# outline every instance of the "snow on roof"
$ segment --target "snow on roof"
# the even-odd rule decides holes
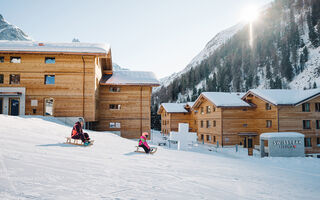
[[[161,104],[166,111],[166,112],[171,113],[188,113],[188,112],[185,108],[186,103],[163,103]]]
[[[316,88],[318,89],[302,90],[295,90],[275,89],[252,89],[248,91],[251,92],[275,105],[292,105],[297,104],[306,100],[316,95],[320,95],[320,88]]]
[[[0,53],[1,51],[28,52],[57,52],[78,53],[101,53],[106,54],[110,51],[110,46],[106,44],[100,43],[83,43],[79,42],[65,43],[40,42],[34,41],[10,41],[2,40],[4,41],[0,41]]]
[[[158,80],[153,72],[139,71],[130,71],[124,70],[122,71],[113,71],[113,75],[104,75],[101,80],[100,83],[103,85],[153,85],[157,86],[159,85],[159,81]]]
[[[202,94],[213,103],[218,107],[249,107],[251,106],[240,98],[243,97],[234,93],[213,92],[212,92],[203,92]]]
[[[193,106],[195,102],[187,102],[186,105],[189,105],[191,108]]]
[[[299,133],[295,132],[271,132],[269,133],[262,133],[260,136],[261,139],[279,138],[294,137],[298,138],[305,137],[304,134]]]

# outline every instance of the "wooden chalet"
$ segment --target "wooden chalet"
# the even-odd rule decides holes
[[[194,121],[193,112],[191,109],[193,102],[190,102],[186,103],[162,103],[159,108],[158,110],[158,114],[161,115],[161,131],[163,134],[167,134],[171,132],[172,131],[178,131],[178,127],[179,123],[188,123],[190,131],[195,131],[194,128]]]
[[[113,71],[112,63],[111,50],[109,46],[104,44],[88,43],[42,43],[31,41],[0,41],[0,114],[17,115],[35,115],[54,116],[70,124],[74,123],[79,117],[85,118],[86,128],[97,130],[105,130],[118,132],[122,137],[135,138],[139,137],[142,131],[150,131],[150,104],[152,87],[160,85],[152,72],[120,71]]]

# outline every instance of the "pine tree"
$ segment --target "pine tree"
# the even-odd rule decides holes
[[[316,89],[317,87],[317,85],[315,81],[313,84],[313,89]]]
[[[309,30],[309,38],[311,42],[314,47],[318,47],[319,43],[319,39],[315,31],[312,18],[310,11],[307,15],[307,22]]]

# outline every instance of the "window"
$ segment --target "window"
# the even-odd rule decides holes
[[[216,121],[214,119],[213,123],[213,127],[216,127]]]
[[[310,122],[310,120],[303,120],[303,129],[311,129]]]
[[[266,120],[266,126],[267,128],[271,128],[272,126],[272,121],[270,120]]]
[[[120,92],[120,87],[110,87],[109,90],[111,92]]]
[[[55,75],[45,75],[45,84],[49,85],[50,84],[55,84]]]
[[[244,128],[248,127],[248,124],[243,124],[243,127],[246,127]],[[268,127],[268,124],[267,125]]]
[[[53,108],[54,102],[53,98],[47,98],[49,99],[45,99],[45,115],[48,116],[53,116]]]
[[[206,106],[206,111],[207,113],[211,113],[211,106]]]
[[[216,142],[216,136],[213,137],[213,142]]]
[[[114,110],[120,110],[121,109],[121,105],[117,104],[110,104],[109,107],[109,109]]]
[[[212,110],[213,110],[214,113],[216,110],[214,106]]]
[[[207,120],[207,128],[210,128],[210,122],[211,121]]]
[[[302,104],[302,111],[305,112],[310,112],[310,103],[306,103]]]
[[[110,122],[109,124],[109,128],[121,128],[121,123],[117,122]]]
[[[271,105],[268,103],[266,103],[266,110],[271,110]]]
[[[48,64],[55,64],[55,57],[45,57],[45,63]]]
[[[203,121],[201,119],[201,128],[203,128]]]
[[[204,136],[205,135],[201,134],[201,140],[204,140]]]
[[[211,135],[206,135],[206,139],[207,141],[211,141]]]
[[[10,57],[10,63],[21,63],[21,57]]]
[[[2,74],[0,74],[0,84],[3,84],[4,82],[4,75]]]
[[[201,114],[204,114],[204,109],[205,108],[201,107]]]
[[[0,63],[4,63],[4,57],[0,57]]]
[[[15,74],[11,74],[10,77],[10,84],[20,84],[20,75]]]
[[[312,147],[311,138],[305,138],[304,143],[305,141],[305,147]]]
[[[315,103],[315,110],[316,112],[320,112],[320,103]]]
[[[320,129],[320,120],[316,120],[316,129]]]
[[[317,146],[320,146],[320,137],[317,137]]]

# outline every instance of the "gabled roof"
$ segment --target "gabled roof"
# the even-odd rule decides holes
[[[243,98],[252,93],[254,95],[274,105],[297,105],[313,98],[320,95],[320,88],[316,88],[318,89],[302,90],[296,90],[276,89],[253,89],[249,90],[245,96]]]
[[[102,79],[100,80],[100,84],[103,85],[145,85],[158,86],[160,85],[158,80],[153,72],[137,71],[132,71],[127,70],[123,71],[113,71],[113,74],[109,74],[103,75]]]
[[[195,102],[187,102],[186,105],[189,105],[187,106],[192,107],[193,106]]]
[[[208,100],[212,103],[217,107],[249,107],[251,106],[240,98],[242,97],[241,95],[237,95],[237,93],[233,93],[215,92],[203,92],[197,99],[195,102],[195,105],[194,103],[193,108],[198,105],[200,105],[199,101],[200,102],[202,98],[204,98]]]
[[[158,112],[160,115],[161,110],[163,109],[168,113],[188,113],[188,112],[185,108],[186,103],[162,103],[159,108]]]
[[[79,42],[65,43],[42,42],[32,41],[10,41],[2,40],[4,41],[0,41],[0,52],[5,52],[28,53],[71,53],[94,54],[108,54],[110,50],[110,46],[106,44],[100,43],[83,43]]]

